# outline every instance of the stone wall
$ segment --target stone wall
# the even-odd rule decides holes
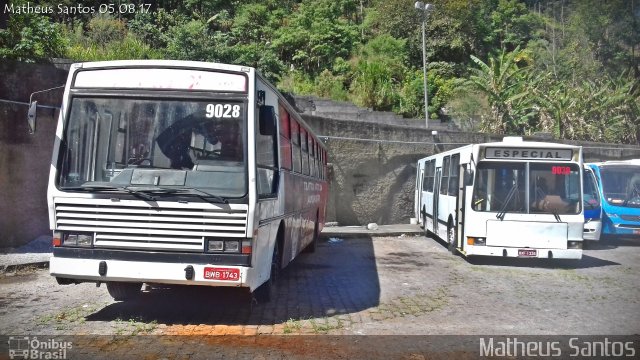
[[[332,180],[327,221],[335,221],[342,225],[358,225],[374,222],[381,224],[406,223],[412,215],[415,177],[415,164],[418,159],[434,153],[472,143],[502,140],[501,137],[484,134],[440,130],[434,135],[431,130],[392,125],[381,121],[370,123],[361,120],[340,120],[303,114],[303,118],[321,135],[328,146]],[[0,248],[20,246],[41,235],[49,233],[48,217],[46,203],[46,191],[58,111],[42,107],[38,112],[38,128],[35,134],[29,135],[26,118],[28,107],[24,104],[0,102],[0,187],[4,192],[0,196]],[[50,88],[64,84],[69,64],[58,65],[21,64],[4,61],[0,65],[0,99],[27,103],[32,92]],[[640,158],[640,148],[636,147],[594,143],[580,143],[585,146],[585,161]],[[34,95],[40,104],[56,105],[61,103],[62,90]]]
[[[338,120],[302,114],[303,118],[322,136],[328,147],[332,179],[328,212],[328,221],[336,221],[341,225],[359,225],[375,222],[379,224],[408,223],[413,214],[414,190],[416,168],[415,165],[418,159],[443,151],[473,143],[501,141],[503,136],[474,133],[438,130],[435,136],[430,130],[356,121]],[[588,142],[561,141],[565,143],[583,145],[584,160],[590,162],[621,159],[640,158],[640,147]],[[556,141],[542,138],[525,137],[525,140],[546,141]]]
[[[29,134],[27,122],[28,105],[20,103],[28,103],[31,92],[64,85],[68,71],[51,65],[25,64],[3,60],[0,64],[0,188],[3,192],[0,196],[0,247],[13,247],[21,245],[39,236],[49,232],[48,217],[46,203],[46,191],[58,113],[57,109],[39,108],[38,113],[37,131],[33,134]],[[62,96],[62,89],[34,95],[39,104],[59,106]],[[5,100],[17,102],[11,103]]]

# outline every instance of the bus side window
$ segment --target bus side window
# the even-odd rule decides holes
[[[308,144],[308,140],[307,133],[306,129],[301,126],[300,129],[301,150],[302,166],[302,173],[306,175],[309,175],[309,167]]]
[[[442,176],[440,184],[440,194],[443,195],[447,195],[448,193],[448,183],[450,167],[450,156],[446,156],[443,160],[442,172]]]
[[[278,134],[264,135],[260,133],[258,124],[256,124],[256,156],[257,178],[257,185],[258,195],[264,197],[273,196],[277,191],[277,160],[276,141]],[[275,116],[275,112],[271,110],[269,117]],[[266,111],[263,115],[261,111],[261,116],[268,116]],[[257,119],[257,121],[261,121],[261,119]]]
[[[309,140],[309,158],[310,166],[309,164],[310,170],[310,174],[312,177],[316,177],[316,166],[315,153],[315,149],[316,143],[315,145],[315,141],[310,135]]]
[[[459,184],[459,171],[460,169],[459,165],[460,155],[456,154],[451,157],[450,172],[449,184],[448,191],[448,195],[452,196],[456,196],[458,192]]]
[[[290,126],[290,116],[284,107],[281,105],[279,106],[280,124],[280,166],[284,169],[291,170],[292,166],[292,152]]]
[[[301,171],[301,156],[300,141],[299,124],[294,118],[290,118],[291,141],[292,153],[292,171],[300,173]]]
[[[434,191],[433,186],[434,188],[434,176],[435,164],[434,160],[431,160],[425,163],[425,179],[423,183],[423,191],[432,192]]]

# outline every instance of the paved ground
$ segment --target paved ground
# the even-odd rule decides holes
[[[42,269],[23,269],[14,274],[6,273],[0,280],[0,334],[101,335],[161,334],[172,335],[226,335],[285,334],[378,335],[462,334],[551,335],[555,334],[614,335],[640,334],[640,241],[610,241],[590,247],[579,262],[495,259],[469,262],[463,258],[449,254],[442,244],[424,236],[403,235],[390,237],[356,237],[345,239],[333,235],[321,242],[315,254],[303,254],[287,269],[277,285],[278,299],[270,303],[250,306],[247,293],[227,289],[193,288],[155,288],[147,290],[139,301],[124,303],[111,301],[105,287],[97,288],[91,284],[60,286]]]
[[[11,272],[24,265],[33,265],[41,267],[48,264],[49,259],[51,255],[51,235],[44,235],[35,239],[29,243],[15,249],[0,249],[0,274],[4,272]]]

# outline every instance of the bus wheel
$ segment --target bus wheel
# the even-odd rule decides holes
[[[429,233],[428,228],[426,225],[426,219],[427,219],[426,215],[423,210],[422,221],[423,219],[423,225],[425,237],[429,237]]]
[[[313,236],[311,243],[308,244],[303,251],[303,252],[308,253],[314,253],[316,250],[319,234],[319,226],[317,217],[315,223],[314,227]]]
[[[133,299],[139,296],[141,292],[142,283],[116,282],[107,282],[106,284],[108,292],[114,300],[119,301],[124,301]]]
[[[454,228],[450,222],[447,228],[447,232],[448,250],[454,255],[456,255],[457,251],[456,246],[457,246],[456,241],[456,232]]]
[[[275,283],[277,279],[280,269],[278,243],[276,243],[274,248],[271,265],[270,276],[268,280],[256,289],[254,291],[253,296],[255,300],[259,303],[266,303],[270,301],[274,298],[275,292]]]

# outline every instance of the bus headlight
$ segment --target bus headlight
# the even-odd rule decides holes
[[[582,249],[582,241],[568,241],[567,248],[568,249]]]
[[[482,246],[486,245],[486,238],[482,237],[467,237],[467,245],[473,245]]]
[[[249,254],[252,252],[251,239],[215,239],[207,238],[206,245],[206,252],[215,252],[236,253]]]
[[[224,241],[220,240],[208,240],[208,242],[207,251],[212,252],[220,252],[224,250]]]
[[[224,251],[227,252],[231,252],[235,253],[239,252],[239,244],[237,240],[233,240],[235,241],[225,241]]]
[[[62,235],[62,246],[83,247],[91,247],[93,244],[93,233],[71,233],[63,232]]]

